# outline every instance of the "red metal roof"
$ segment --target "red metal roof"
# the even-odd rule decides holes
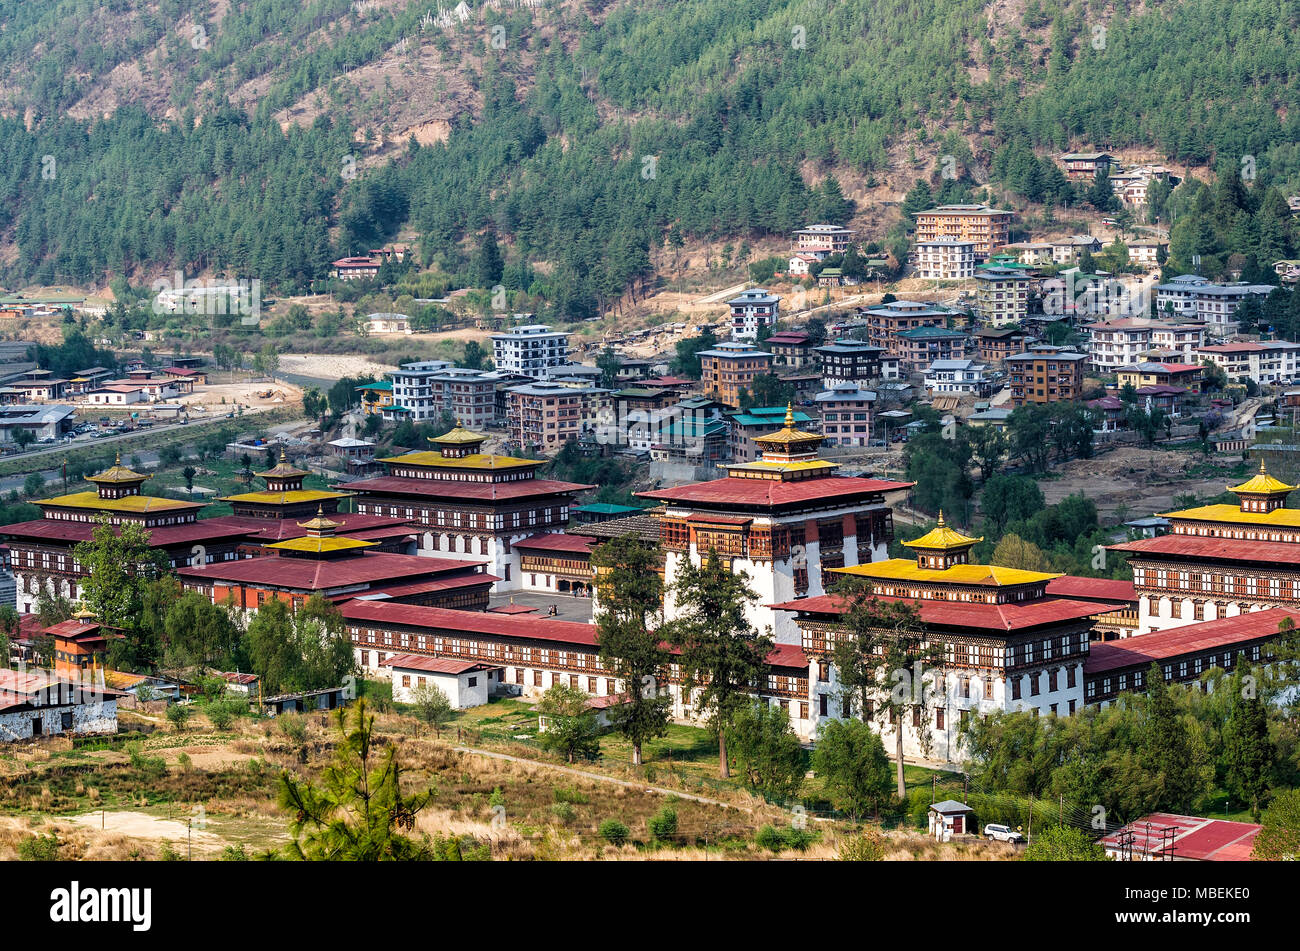
[[[1155,554],[1268,564],[1300,564],[1300,544],[1280,542],[1267,542],[1215,537],[1167,534],[1152,538],[1136,540],[1108,546],[1113,550],[1130,552],[1136,554]]]
[[[481,662],[413,654],[400,654],[385,660],[382,665],[395,668],[419,670],[435,673],[440,673],[457,675],[473,671],[495,669],[494,665]]]
[[[1121,607],[1115,604],[1047,597],[1002,605],[930,600],[917,600],[922,623],[938,627],[958,627],[1006,632],[1031,628],[1047,624],[1079,619]],[[838,595],[822,595],[771,605],[775,609],[810,614],[842,615],[846,599]],[[888,596],[877,596],[881,602],[911,601],[911,599]]]
[[[573,493],[591,489],[597,486],[550,480],[530,479],[490,483],[459,481],[447,479],[430,479],[381,476],[343,484],[339,488],[355,491],[467,501],[505,501],[524,498]]]
[[[687,517],[686,521],[690,523],[713,524],[740,526],[751,524],[753,520],[749,518],[737,517],[732,517],[720,515],[713,515],[705,513],[696,513]]]
[[[594,648],[597,628],[592,624],[537,617],[507,616],[493,613],[463,611],[434,607],[355,599],[340,606],[346,620],[398,625],[444,631],[450,634],[480,634],[553,641]]]
[[[416,595],[464,587],[467,577],[476,583],[492,584],[502,579],[497,576],[480,571],[467,576],[456,576],[417,581],[409,583],[396,583],[391,585],[379,583],[372,585],[364,595],[383,594],[386,598],[398,601]]]
[[[597,543],[596,539],[590,537],[570,535],[563,532],[537,534],[514,543],[512,547],[536,550],[557,551],[589,555]]]
[[[911,488],[915,483],[851,477],[830,476],[792,481],[740,478],[725,478],[675,487],[635,493],[639,496],[672,502],[773,507],[822,500],[842,500],[847,497],[879,494],[885,492]]]
[[[1091,644],[1089,655],[1085,662],[1085,676],[1135,666],[1149,666],[1152,662],[1252,641],[1278,633],[1278,624],[1287,617],[1300,627],[1300,613],[1280,608],[1273,608],[1210,621],[1199,622],[1113,641]]]
[[[770,666],[800,668],[806,674],[809,664],[808,657],[801,646],[788,644],[777,644],[767,655],[766,660]]]
[[[1256,824],[1164,813],[1154,813],[1127,825],[1100,840],[1104,848],[1121,851],[1120,836],[1126,833],[1133,833],[1132,849],[1135,855],[1142,853],[1157,853],[1168,840],[1161,834],[1162,830],[1174,829],[1171,855],[1174,859],[1205,861],[1243,861],[1250,860],[1255,838],[1263,827]]]
[[[328,518],[340,524],[335,534],[365,539],[411,533],[418,531],[407,518],[351,513],[331,513]],[[298,518],[262,518],[247,516],[227,515],[204,520],[209,523],[215,522],[235,528],[244,528],[249,534],[255,534],[257,541],[266,543],[286,540],[306,536],[307,530],[298,526]]]
[[[248,529],[228,524],[225,516],[178,525],[162,526],[149,529],[151,546],[162,548],[205,541],[244,537],[250,534]],[[50,518],[0,526],[0,534],[12,537],[61,542],[71,545],[91,539],[95,523]]]
[[[380,582],[410,582],[417,578],[429,580],[439,576],[454,576],[458,583],[470,585],[484,583],[486,577],[475,571],[482,563],[380,552],[364,552],[325,559],[286,557],[271,555],[179,569],[178,573],[184,580],[281,588],[303,591],[321,591],[342,587]]]
[[[101,625],[97,623],[87,623],[74,619],[70,619],[55,624],[44,629],[42,633],[55,637],[74,639],[91,632],[99,632]]]
[[[1065,575],[1049,581],[1046,587],[1046,593],[1051,596],[1088,600],[1093,598],[1115,602],[1135,602],[1137,597],[1132,580],[1095,578]]]

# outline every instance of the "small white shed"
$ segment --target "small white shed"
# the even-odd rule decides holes
[[[412,702],[414,690],[422,686],[435,686],[445,694],[455,710],[486,704],[495,683],[503,679],[502,668],[480,662],[402,653],[386,660],[382,663],[391,670],[393,700],[400,702]]]
[[[952,800],[946,800],[930,805],[928,814],[930,834],[940,841],[945,842],[951,841],[954,835],[975,834],[973,810],[965,804]]]

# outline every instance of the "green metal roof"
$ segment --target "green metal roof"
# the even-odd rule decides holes
[[[640,507],[607,503],[592,503],[584,505],[571,507],[571,511],[586,512],[596,514],[627,514],[641,512]]]

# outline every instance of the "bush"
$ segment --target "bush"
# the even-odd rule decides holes
[[[576,817],[576,813],[572,805],[566,802],[552,804],[551,809],[552,814],[563,823],[567,824],[572,821]]]
[[[488,802],[491,807],[505,806],[505,798],[501,788],[497,785],[489,796]]]
[[[213,728],[219,731],[224,731],[229,729],[234,717],[233,711],[223,703],[209,703],[205,712]]]
[[[186,727],[191,711],[189,707],[179,703],[175,703],[168,706],[166,713],[166,718],[173,726],[176,732],[183,732]]]
[[[61,844],[55,834],[47,835],[33,835],[22,840],[18,846],[18,854],[21,861],[58,861]]]
[[[220,856],[220,861],[249,861],[247,853],[243,844],[229,845],[224,848]]]
[[[648,820],[649,831],[655,839],[665,839],[676,835],[678,826],[677,813],[674,807],[666,804],[657,814]]]
[[[630,828],[619,820],[611,818],[603,821],[598,828],[598,834],[610,844],[616,846],[623,846],[630,838]]]
[[[806,831],[792,827],[788,828],[778,828],[766,823],[758,831],[755,836],[756,844],[774,853],[792,849],[801,851],[806,849],[812,840],[812,835]]]
[[[870,829],[857,836],[845,840],[840,846],[838,856],[840,860],[849,861],[879,861],[883,859],[886,851],[886,840],[879,830]]]
[[[174,848],[170,842],[163,842],[159,852],[159,860],[165,862],[184,861],[183,856]]]

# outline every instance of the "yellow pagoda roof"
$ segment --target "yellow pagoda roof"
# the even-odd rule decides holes
[[[36,504],[60,507],[82,508],[134,513],[175,510],[201,507],[201,503],[158,497],[139,495],[132,495],[114,499],[104,499],[95,491],[86,491],[47,499],[37,500]]]
[[[915,549],[934,550],[940,550],[944,551],[972,546],[983,539],[965,535],[946,525],[942,511],[940,511],[936,527],[928,533],[917,539],[903,542],[904,546]]]
[[[238,494],[218,499],[227,502],[247,502],[269,504],[289,504],[347,497],[352,494],[325,490],[302,490],[280,491],[263,490]]]
[[[913,559],[896,558],[832,570],[840,573],[880,580],[967,584],[997,587],[1047,581],[1062,576],[1058,573],[1047,573],[992,565],[972,564],[958,564],[945,569],[920,568]]]
[[[333,552],[370,547],[379,543],[344,536],[308,535],[280,542],[272,543],[265,546],[269,548],[320,554],[320,553]]]
[[[152,476],[136,472],[122,465],[119,452],[116,457],[115,464],[107,470],[97,474],[85,476],[85,480],[95,483],[106,483],[111,484],[137,482],[152,478]]]
[[[1295,490],[1297,486],[1287,484],[1267,474],[1265,462],[1261,460],[1259,473],[1247,481],[1237,486],[1229,486],[1228,491],[1239,494],[1255,494],[1270,495],[1285,494]]]
[[[794,421],[793,404],[788,402],[783,428],[773,433],[754,437],[754,442],[761,445],[769,443],[780,444],[798,443],[812,441],[820,441],[825,438],[822,434],[798,430],[794,428]]]
[[[811,459],[807,460],[777,461],[759,460],[747,463],[729,464],[723,467],[729,472],[743,472],[747,471],[762,472],[801,472],[821,470],[832,470],[838,468],[840,464],[821,459]]]
[[[288,463],[286,456],[285,449],[281,446],[280,457],[277,465],[267,471],[255,473],[260,478],[282,478],[305,477],[311,473],[306,470],[300,469]]]
[[[432,466],[477,469],[502,469],[529,466],[540,466],[542,461],[492,454],[476,453],[460,457],[448,457],[437,451],[428,450],[410,452],[400,456],[383,458],[379,461],[386,463],[403,463],[421,466]]]
[[[326,517],[323,511],[323,506],[318,506],[318,510],[315,516],[306,522],[302,523],[297,523],[299,527],[306,529],[310,532],[321,533],[321,534],[330,533],[340,527],[342,523],[336,522]]]
[[[441,436],[429,437],[428,441],[435,444],[461,444],[480,443],[486,440],[487,436],[472,432],[461,425],[460,420],[456,420],[454,428]]]
[[[1164,518],[1231,523],[1288,528],[1300,528],[1300,510],[1279,507],[1269,512],[1243,512],[1239,506],[1224,503],[1156,514]]]

